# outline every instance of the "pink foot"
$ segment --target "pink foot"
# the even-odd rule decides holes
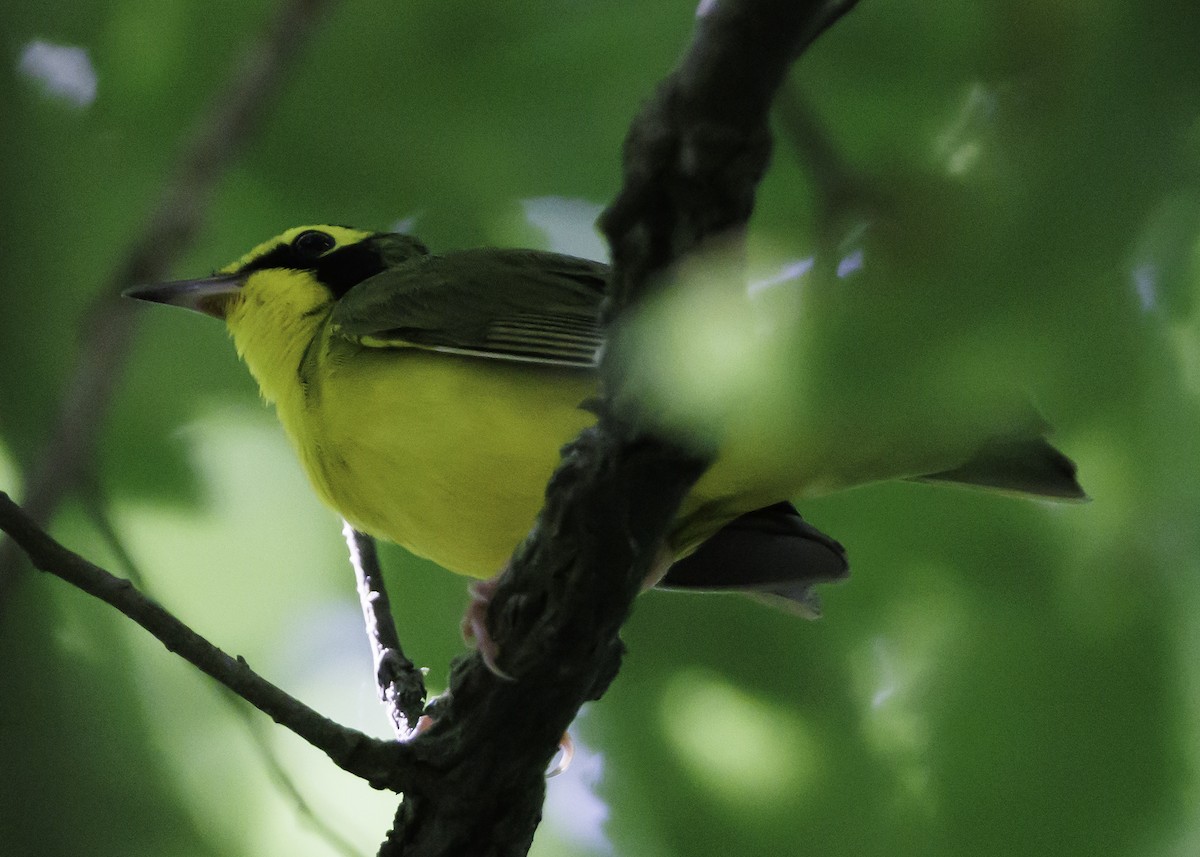
[[[494,577],[472,583],[468,589],[470,600],[461,623],[461,630],[465,641],[475,646],[488,670],[500,678],[510,681],[514,678],[498,666],[499,648],[487,627],[487,615],[488,607],[497,588],[502,572]]]
[[[506,681],[515,679],[498,665],[499,647],[491,635],[487,625],[488,608],[506,568],[493,577],[473,582],[468,588],[470,600],[461,622],[461,632],[465,641],[476,648],[489,671]],[[642,583],[642,591],[650,589],[664,577],[674,560],[674,553],[664,543],[658,550],[654,564]]]
[[[436,720],[428,714],[422,714],[418,720],[416,725],[413,729],[410,737],[416,737],[425,733],[435,724]]]

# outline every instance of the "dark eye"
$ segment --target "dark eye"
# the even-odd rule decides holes
[[[305,260],[314,260],[336,245],[335,239],[327,233],[317,230],[306,230],[298,235],[292,242],[292,246],[297,255]]]

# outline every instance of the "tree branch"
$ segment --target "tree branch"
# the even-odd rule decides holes
[[[769,107],[792,61],[831,23],[845,14],[853,3],[791,2],[784,0],[714,2],[699,22],[691,48],[636,119],[625,144],[623,188],[600,220],[613,250],[613,272],[610,288],[613,316],[651,287],[670,265],[705,242],[743,228],[753,209],[755,190],[770,159]]]
[[[655,563],[678,505],[708,465],[707,457],[642,431],[624,409],[615,407],[620,382],[610,354],[605,358],[610,397],[597,406],[598,422],[567,447],[533,531],[517,551],[490,604],[488,622],[510,682],[490,673],[476,654],[453,664],[449,692],[434,705],[435,725],[412,743],[414,766],[392,831],[380,850],[381,857],[464,854],[515,857],[526,854],[541,815],[545,770],[562,734],[584,702],[601,696],[618,671],[623,647],[618,633],[646,576]],[[714,239],[740,233],[751,213],[756,186],[769,160],[768,109],[792,59],[824,28],[831,4],[773,0],[724,0],[707,11],[679,68],[667,78],[633,124],[625,148],[625,186],[600,221],[614,252],[608,316],[614,318],[662,281],[673,263]]]
[[[201,637],[157,603],[140,593],[129,581],[114,576],[59,544],[41,529],[36,522],[6,494],[0,490],[0,526],[28,556],[36,568],[52,574],[116,608],[158,639],[168,650],[180,656],[329,756],[338,766],[378,787],[403,787],[405,745],[377,740],[329,720],[253,672],[243,658],[234,658]]]
[[[41,525],[49,522],[64,496],[76,485],[90,467],[98,434],[121,372],[135,326],[136,304],[119,298],[122,290],[133,284],[163,280],[198,231],[216,183],[270,111],[266,109],[331,0],[284,0],[262,34],[240,54],[223,86],[182,147],[169,180],[152,208],[148,224],[104,285],[82,325],[83,329],[76,366],[65,386],[46,445],[29,471],[23,503],[28,514]],[[0,611],[21,567],[11,544],[0,538]]]
[[[369,536],[356,530],[348,523],[344,523],[343,534],[348,545],[351,562],[356,574],[357,586],[368,638],[371,645],[377,690],[398,739],[407,739],[424,711],[426,691],[422,674],[403,653],[391,610],[374,540]]]

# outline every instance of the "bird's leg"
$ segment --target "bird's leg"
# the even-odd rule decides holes
[[[491,578],[474,581],[468,588],[470,600],[461,623],[461,630],[464,640],[469,644],[474,645],[487,668],[498,677],[511,681],[512,677],[498,666],[499,647],[491,635],[487,625],[487,612],[500,580],[507,570],[507,566]]]
[[[487,614],[489,606],[507,566],[491,578],[475,581],[468,588],[470,600],[461,623],[462,634],[466,642],[475,646],[488,669],[500,678],[512,680],[511,676],[498,666],[499,647],[487,628]],[[653,588],[666,574],[674,560],[674,554],[665,541],[659,546],[650,570],[643,579],[641,592]]]
[[[499,647],[487,628],[487,611],[502,578],[508,566],[491,578],[474,581],[468,588],[470,600],[461,623],[461,629],[465,642],[475,645],[485,666],[496,676],[511,681],[515,679],[498,666]],[[666,574],[674,559],[674,553],[665,541],[659,546],[650,570],[643,579],[641,591],[653,588]],[[566,771],[574,754],[574,745],[569,732],[564,732],[560,744],[561,759],[547,774],[547,779]],[[415,726],[414,734],[421,734],[433,725],[434,719],[425,714]]]
[[[468,588],[470,600],[461,623],[461,630],[465,641],[475,646],[488,670],[503,680],[513,681],[513,677],[498,666],[499,648],[487,627],[487,613],[491,600],[499,585],[499,581],[507,570],[507,566],[491,578],[473,582]],[[569,732],[564,732],[559,744],[559,761],[545,774],[548,779],[563,773],[569,766],[574,754],[574,744]],[[433,720],[426,715],[417,726],[418,734],[432,726]]]
[[[470,600],[461,623],[461,629],[465,642],[475,645],[485,666],[494,674],[503,679],[512,681],[513,677],[498,666],[499,647],[487,628],[487,611],[502,578],[508,566],[491,578],[474,581],[468,588]],[[674,554],[664,542],[659,548],[650,571],[644,578],[641,587],[642,591],[652,588],[665,576],[674,558]],[[574,754],[574,744],[569,732],[564,732],[560,742],[560,754],[558,762],[547,772],[546,777],[551,778],[567,771]],[[418,735],[431,728],[435,720],[427,715],[420,717],[413,734]]]

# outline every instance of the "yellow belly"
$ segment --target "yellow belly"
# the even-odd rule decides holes
[[[279,404],[279,414],[319,495],[357,529],[396,543],[457,573],[488,577],[500,570],[533,524],[562,447],[595,419],[578,405],[595,394],[595,379],[588,373],[406,349],[364,349],[344,359],[326,353],[319,388]],[[754,431],[726,437],[721,456],[686,499],[669,538],[676,555],[685,554],[738,514],[795,496],[823,493],[874,479],[936,471],[908,461],[885,439],[816,430],[801,433],[791,455],[777,457],[766,467]]]
[[[413,350],[409,352],[359,353],[354,360],[335,367],[303,413],[291,415],[305,422],[293,435],[312,480],[325,501],[359,529],[394,542],[453,571],[479,577],[496,574],[533,523],[561,447],[595,419],[577,405],[594,392],[594,381],[585,373],[540,369]]]

